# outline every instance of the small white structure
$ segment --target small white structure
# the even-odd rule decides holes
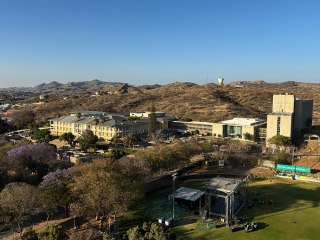
[[[219,77],[218,80],[218,85],[222,86],[224,83],[224,78],[223,77]]]

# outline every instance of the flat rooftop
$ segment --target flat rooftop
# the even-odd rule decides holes
[[[175,191],[174,199],[182,199],[188,201],[195,201],[199,199],[204,193],[205,192],[195,189],[183,187],[181,187]],[[171,198],[172,198],[172,194],[168,197]]]
[[[293,115],[293,113],[283,112],[272,112],[267,115],[271,115],[284,116],[289,116]]]
[[[179,123],[183,123],[187,125],[188,124],[203,125],[212,125],[215,123],[209,122],[194,121],[173,121]]]
[[[69,113],[72,114],[76,114],[80,113],[84,115],[103,115],[107,113],[102,111],[97,111],[83,110],[79,110],[77,111],[73,111]]]
[[[207,185],[207,188],[210,189],[219,191],[223,192],[228,193],[234,192],[238,187],[242,181],[242,180],[230,178],[214,177],[216,178],[212,178]]]
[[[265,124],[266,122],[265,120],[257,118],[233,118],[233,119],[222,121],[220,122],[227,125],[247,126],[251,126]]]

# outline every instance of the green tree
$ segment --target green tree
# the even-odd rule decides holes
[[[148,133],[149,137],[156,132],[157,128],[157,123],[156,112],[156,108],[154,103],[153,103],[150,110],[151,112],[149,116],[148,131]]]
[[[73,146],[74,142],[75,136],[73,133],[69,132],[67,133],[63,133],[59,138],[60,141],[65,141],[71,146]]]
[[[277,146],[289,146],[291,145],[291,141],[289,137],[286,137],[282,135],[278,135],[274,136],[267,141],[271,144],[273,144]]]
[[[39,213],[41,210],[38,197],[38,189],[34,186],[23,183],[9,183],[0,194],[0,205],[2,209],[3,213],[2,219],[4,219],[5,223],[13,230],[19,233],[21,237],[24,228],[31,220],[34,214]]]
[[[134,226],[136,227],[130,228],[127,232],[127,236],[128,240],[138,240],[143,239],[143,235],[139,227],[138,226]]]
[[[10,126],[7,122],[7,120],[3,120],[0,116],[0,134],[4,133],[5,132],[10,129]]]
[[[38,236],[36,232],[34,232],[36,231],[32,229],[32,227],[28,228],[23,232],[23,233],[21,237],[21,240],[38,240]]]
[[[62,240],[67,239],[67,235],[63,232],[60,226],[49,225],[47,226],[46,226],[44,230],[41,231],[38,235],[39,240]]]
[[[116,160],[121,158],[122,157],[126,155],[126,153],[123,148],[111,148],[110,150],[110,154],[111,158]]]
[[[98,140],[98,137],[90,130],[85,130],[78,139],[79,144],[82,151],[86,151],[90,148],[95,148],[95,146]]]
[[[58,199],[60,198],[57,196],[56,195],[57,191],[50,186],[46,186],[39,189],[39,199],[41,207],[41,211],[45,213],[46,214],[46,218],[47,224],[51,216],[58,211],[59,203]]]
[[[32,134],[32,137],[39,141],[43,141],[48,142],[52,140],[52,136],[50,130],[48,129],[39,129],[35,130]]]
[[[128,230],[126,236],[125,234],[125,239],[132,240],[172,240],[176,239],[175,235],[170,228],[166,228],[162,225],[155,223],[148,223],[144,222],[142,228],[141,228],[137,226],[132,228]]]
[[[247,132],[243,134],[245,140],[253,140],[253,135]]]

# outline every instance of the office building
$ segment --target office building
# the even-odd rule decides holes
[[[272,111],[267,117],[267,140],[277,135],[282,135],[289,138],[293,141],[295,137],[297,137],[307,130],[311,128],[312,126],[313,100],[303,100],[299,99],[292,95],[284,94],[286,95],[273,95],[273,102]]]

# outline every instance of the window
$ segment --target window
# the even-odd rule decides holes
[[[280,135],[280,130],[281,118],[279,115],[277,118],[277,135]]]

